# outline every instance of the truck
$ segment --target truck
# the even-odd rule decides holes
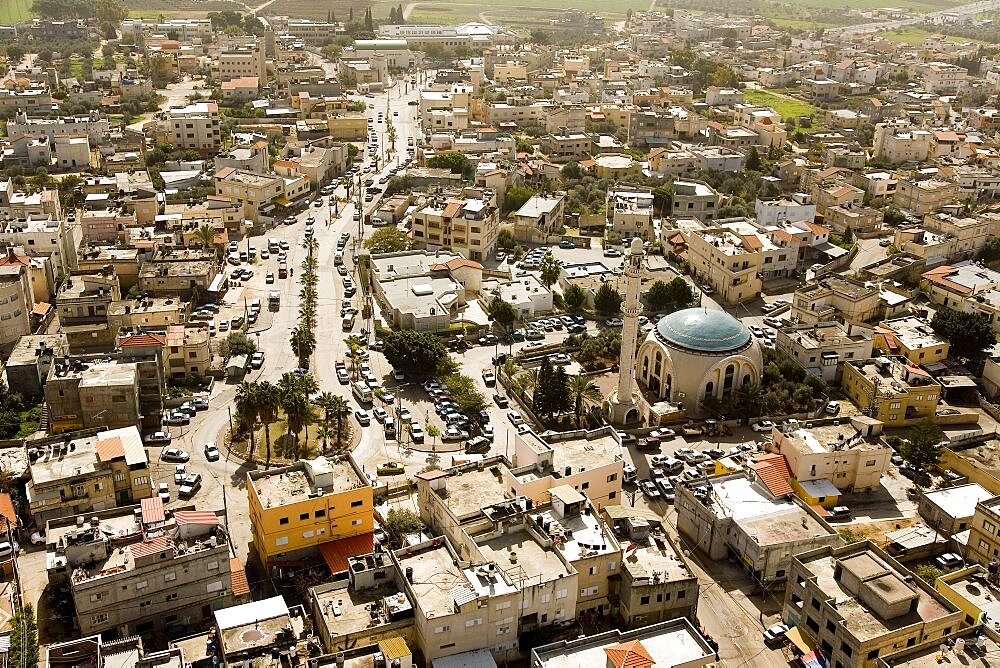
[[[268,296],[268,300],[269,310],[276,311],[280,309],[280,293],[277,291],[270,291]]]

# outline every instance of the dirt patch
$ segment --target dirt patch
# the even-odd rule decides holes
[[[861,524],[852,524],[842,528],[849,530],[858,540],[870,540],[875,543],[881,545],[885,544],[885,535],[899,529],[908,528],[920,523],[920,518],[902,518],[898,519],[879,521]]]

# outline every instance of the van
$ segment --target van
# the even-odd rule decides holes
[[[659,467],[669,474],[679,473],[684,467],[684,462],[675,458],[669,458]]]
[[[268,248],[269,252],[278,252],[280,249],[280,244],[278,240],[273,238],[268,238]]]
[[[371,389],[367,383],[362,381],[357,381],[352,384],[352,392],[360,403],[372,403],[372,393]]]
[[[353,329],[354,323],[354,315],[353,311],[344,315],[342,325],[344,331],[349,331]]]
[[[847,506],[836,506],[828,512],[831,519],[850,519],[852,515],[850,508]]]
[[[384,428],[385,434],[387,438],[396,438],[396,424],[394,418],[391,416],[387,416],[384,423]]]
[[[280,293],[277,291],[270,291],[268,296],[269,302],[269,309],[273,311],[279,310],[280,306]]]

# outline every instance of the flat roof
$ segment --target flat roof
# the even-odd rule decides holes
[[[251,476],[251,481],[262,506],[267,508],[289,504],[304,500],[312,493],[335,494],[367,484],[358,474],[348,459],[332,459],[321,456],[311,460],[301,460],[292,466],[281,469],[273,469]]]
[[[509,571],[508,575],[515,581],[525,577],[533,578],[538,577],[543,581],[555,580],[570,573],[554,551],[543,548],[528,531],[522,530],[502,534],[477,543],[484,559],[495,563],[501,568]],[[516,562],[511,560],[511,555],[515,555]]]
[[[609,664],[609,654],[604,650],[635,641],[652,657],[657,668],[682,665],[691,667],[710,663],[714,658],[714,652],[687,619],[680,618],[629,631],[613,630],[602,634],[549,644],[532,650],[532,666],[548,668],[579,668],[583,666],[603,667]]]
[[[493,465],[480,471],[477,467],[470,470],[459,468],[453,470],[445,469],[449,476],[446,482],[447,495],[444,499],[445,504],[458,519],[480,512],[483,507],[504,501],[506,491],[499,465]]]
[[[949,516],[954,518],[973,517],[977,504],[995,496],[977,483],[972,483],[928,492],[923,495],[927,501],[934,504]]]
[[[417,604],[427,617],[441,617],[453,614],[455,603],[454,589],[463,586],[468,588],[469,584],[464,574],[455,564],[452,554],[444,544],[439,547],[421,550],[409,556],[397,553],[402,571],[406,572],[407,568],[413,568],[413,578],[410,587],[414,592]]]

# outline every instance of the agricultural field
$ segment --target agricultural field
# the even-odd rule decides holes
[[[210,12],[229,10],[244,11],[244,7],[238,3],[225,0],[209,0],[205,1],[195,0],[126,0],[131,16],[154,19],[162,16],[167,19],[176,18],[199,18],[204,17]]]
[[[786,121],[792,118],[797,118],[803,116],[814,116],[814,120],[818,120],[818,109],[809,103],[780,96],[767,91],[749,89],[744,91],[744,98],[746,102],[759,105],[770,106]]]
[[[832,3],[828,0],[796,0],[794,7],[813,7],[824,9],[841,8],[847,10],[864,10],[885,7],[886,3],[882,0],[836,0]],[[963,4],[962,0],[903,0],[902,2],[892,3],[892,7],[907,9],[917,12],[935,11]]]
[[[0,0],[0,24],[8,25],[30,19],[32,15],[30,8],[33,0]]]

